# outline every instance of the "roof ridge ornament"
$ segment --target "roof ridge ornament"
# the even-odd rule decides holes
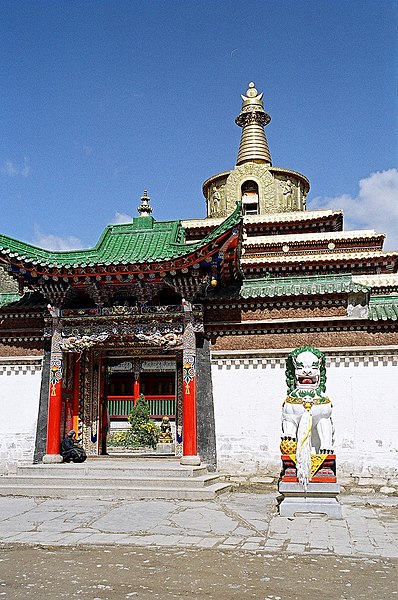
[[[153,210],[153,209],[150,205],[150,198],[148,195],[147,190],[144,190],[143,195],[141,198],[141,204],[137,207],[137,211],[138,211],[141,217],[145,217],[150,216]]]
[[[237,166],[249,161],[252,162],[272,164],[270,153],[264,130],[264,128],[271,120],[270,115],[265,112],[263,102],[263,92],[259,93],[256,88],[254,82],[250,82],[245,95],[241,95],[242,101],[242,108],[240,114],[236,117],[235,121],[238,126],[242,128],[242,134],[237,161]]]
[[[248,89],[246,92],[246,96],[241,94],[241,97],[244,103],[247,101],[253,100],[253,99],[257,100],[259,104],[263,107],[263,103],[262,100],[263,96],[263,92],[262,91],[259,95],[254,83],[255,82],[250,82],[248,85]],[[242,107],[243,109],[243,104]]]

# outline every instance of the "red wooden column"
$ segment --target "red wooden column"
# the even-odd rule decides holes
[[[73,418],[73,428],[78,435],[79,411],[79,402],[80,388],[79,390],[80,382],[80,360],[81,356],[76,353],[74,356],[73,386],[73,398],[72,402]]]
[[[62,458],[60,454],[60,434],[62,403],[62,380],[63,360],[61,346],[61,334],[56,318],[53,321],[53,331],[51,347],[50,366],[49,400],[48,407],[48,415],[47,438],[46,454],[43,458],[43,463],[55,463],[62,462]]]
[[[191,305],[183,300],[185,327],[184,325],[183,344],[183,456],[180,462],[186,465],[200,465],[200,458],[197,454],[197,433],[196,400],[196,339],[192,321],[192,316]]]
[[[139,371],[138,373],[134,373],[133,396],[134,398],[134,405],[135,405],[140,394],[140,388]]]

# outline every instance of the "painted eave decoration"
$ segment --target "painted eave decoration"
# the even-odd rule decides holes
[[[194,243],[186,243],[185,232],[180,221],[157,221],[151,216],[134,218],[132,223],[107,226],[95,247],[90,249],[61,252],[45,250],[0,234],[0,262],[11,266],[10,273],[15,277],[31,280],[41,276],[45,279],[60,280],[78,283],[91,276],[101,277],[102,274],[113,279],[114,274],[157,273],[161,275],[179,269],[183,269],[203,261],[210,261],[214,255],[222,250],[222,257],[233,258],[238,242],[241,218],[241,206],[238,202],[235,211],[203,239]]]

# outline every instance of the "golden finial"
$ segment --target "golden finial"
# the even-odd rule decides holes
[[[245,95],[241,95],[242,101],[242,109],[235,121],[237,125],[243,128],[240,146],[238,154],[237,165],[250,161],[263,162],[267,164],[271,164],[271,158],[264,130],[264,126],[270,122],[271,118],[264,110],[263,99],[263,92],[259,93],[256,88],[254,82],[250,82]]]
[[[263,96],[263,91],[259,94],[255,86],[254,82],[250,82],[248,88],[245,95],[240,94],[243,101],[242,106],[242,110],[249,106],[253,106],[257,105],[259,108],[263,109],[263,104],[262,100]]]

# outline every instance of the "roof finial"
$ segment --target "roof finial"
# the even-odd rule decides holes
[[[256,98],[256,99],[260,100],[259,104],[263,105],[262,101],[263,93],[259,95],[254,83],[255,82],[250,82],[248,85],[248,89],[246,92],[246,96],[242,95],[241,96],[241,97],[244,102],[250,99]]]
[[[271,118],[264,110],[263,101],[263,93],[258,93],[254,83],[250,81],[246,95],[241,95],[242,101],[242,109],[235,121],[237,125],[243,128],[241,140],[238,154],[237,165],[250,161],[272,164],[269,150],[264,130],[264,126],[270,122]]]
[[[141,216],[143,217],[150,216],[153,210],[153,209],[150,205],[150,198],[148,197],[147,190],[144,190],[143,196],[141,198],[141,203],[138,207],[137,209]]]

